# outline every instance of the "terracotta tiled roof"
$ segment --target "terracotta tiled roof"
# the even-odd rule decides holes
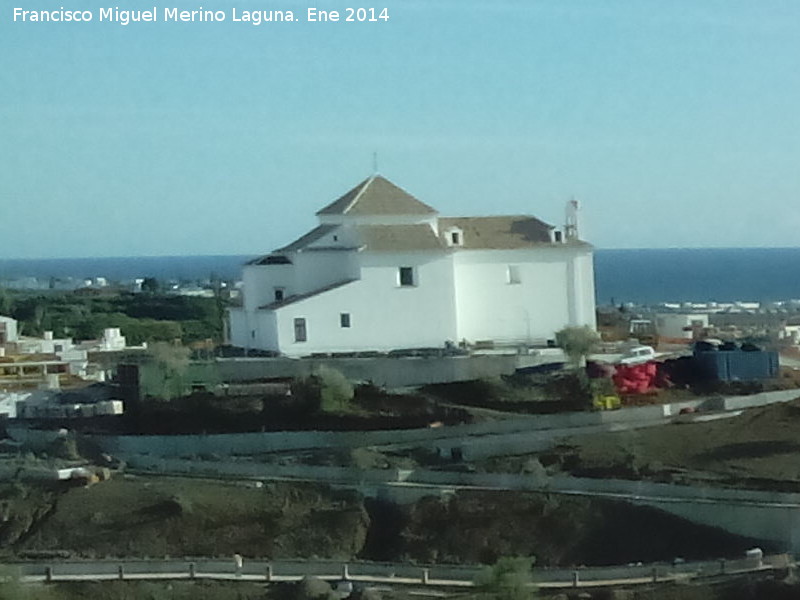
[[[318,226],[288,245],[278,249],[276,252],[287,252],[302,249],[320,239],[338,227],[337,225],[321,225]]]
[[[281,255],[278,253],[296,251],[304,248],[325,236],[328,233],[336,229],[338,225],[320,225],[310,231],[288,245],[278,249],[269,254],[250,260],[245,264],[252,265],[291,264],[291,260]]]
[[[298,294],[286,297],[282,300],[273,302],[259,307],[259,309],[266,310],[274,310],[312,297],[348,284],[358,280],[356,279],[349,279],[338,282],[325,286],[304,294]]]
[[[382,176],[376,175],[363,181],[338,199],[317,212],[317,215],[425,215],[436,214],[436,210],[420,201]]]
[[[466,249],[512,249],[523,248],[551,243],[551,231],[553,227],[532,216],[522,215],[514,216],[458,217],[439,218],[439,231],[443,233],[455,226],[463,231],[462,247]]]
[[[445,244],[435,233],[429,225],[421,224],[417,225],[380,225],[358,226],[357,231],[360,242],[370,251],[407,251],[441,249]]]

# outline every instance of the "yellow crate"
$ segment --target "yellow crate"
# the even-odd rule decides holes
[[[595,395],[593,402],[593,407],[598,410],[613,410],[621,408],[621,399],[616,395]]]

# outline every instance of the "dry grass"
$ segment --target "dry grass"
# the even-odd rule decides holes
[[[561,449],[542,458],[544,463],[560,462],[561,467],[577,475],[610,476],[664,480],[717,480],[717,484],[772,489],[800,489],[800,399],[787,403],[749,410],[740,416],[706,423],[683,423],[623,432],[572,437]]]
[[[183,478],[118,478],[87,488],[75,488],[62,495],[53,514],[21,545],[24,550],[63,549],[82,556],[229,556],[236,552],[252,557],[312,556],[349,557],[359,550],[366,534],[367,520],[359,499],[352,494],[332,492],[323,486],[280,484],[268,484],[258,489],[250,486]]]

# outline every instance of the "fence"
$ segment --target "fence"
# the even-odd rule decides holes
[[[119,455],[148,454],[158,456],[249,455],[273,452],[320,448],[376,446],[394,444],[430,443],[449,438],[466,438],[479,436],[621,424],[663,423],[686,407],[704,410],[732,410],[788,401],[800,396],[800,390],[787,390],[740,397],[718,397],[660,405],[631,408],[614,411],[563,413],[551,415],[517,416],[513,418],[468,425],[421,429],[347,432],[311,431],[196,435],[91,436],[92,440],[106,452]],[[31,443],[35,434],[10,430],[11,437]]]
[[[403,563],[340,562],[312,560],[282,560],[270,561],[246,559],[238,561],[233,557],[227,560],[203,558],[174,560],[74,561],[19,563],[15,565],[23,581],[56,581],[130,579],[198,579],[202,578],[235,579],[269,582],[296,581],[306,576],[315,576],[323,579],[386,584],[445,586],[470,586],[483,567],[474,565],[414,565]],[[751,572],[774,569],[785,569],[792,564],[787,554],[763,557],[684,563],[669,565],[661,564],[560,569],[556,568],[534,568],[532,574],[534,582],[541,587],[562,588],[586,586],[634,584]]]

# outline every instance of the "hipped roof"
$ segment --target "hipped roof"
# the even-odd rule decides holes
[[[437,211],[428,205],[420,201],[407,192],[380,175],[374,175],[363,181],[339,198],[317,212],[316,215],[434,215]]]

